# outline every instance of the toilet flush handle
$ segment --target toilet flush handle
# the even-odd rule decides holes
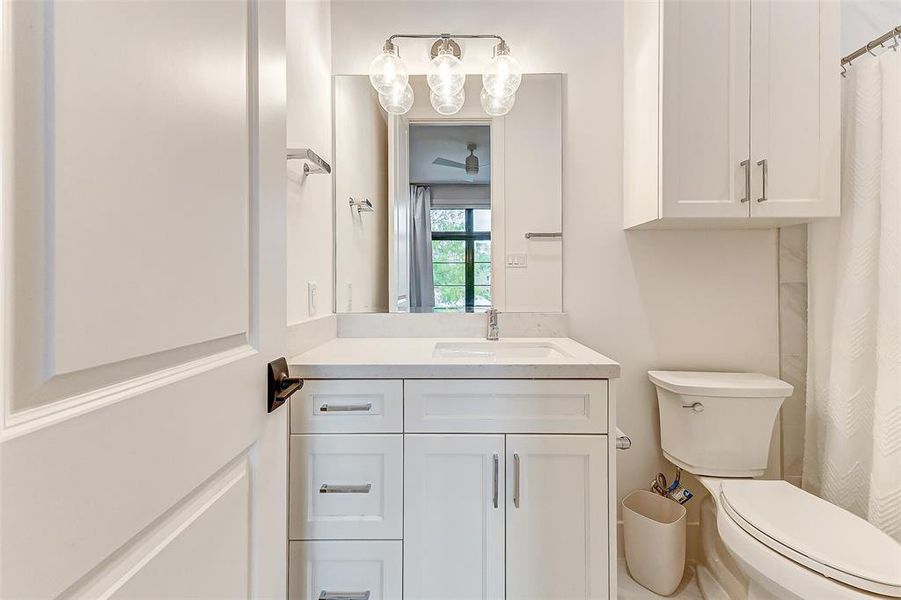
[[[686,409],[690,409],[697,413],[700,413],[704,411],[704,405],[700,402],[695,402],[690,405],[683,405],[682,408]]]

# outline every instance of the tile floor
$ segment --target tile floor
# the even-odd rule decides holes
[[[666,598],[680,600],[703,600],[702,596],[694,576],[694,570],[690,565],[686,570],[685,577],[676,592],[668,597],[658,595],[648,590],[632,580],[628,573],[625,560],[621,558],[618,565],[618,600],[653,600]]]

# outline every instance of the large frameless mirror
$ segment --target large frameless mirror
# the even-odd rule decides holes
[[[424,75],[409,78],[416,98],[411,109],[404,115],[386,114],[367,76],[336,76],[335,81],[335,172],[336,312],[480,312],[492,307],[507,311],[557,312],[562,310],[562,76],[557,74],[525,74],[512,111],[501,117],[487,116],[479,102],[480,78],[467,78],[464,107],[452,116],[442,116],[432,107]]]

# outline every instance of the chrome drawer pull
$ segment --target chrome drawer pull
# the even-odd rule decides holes
[[[359,485],[347,485],[323,484],[320,486],[319,493],[324,494],[334,493],[353,494],[366,494],[370,493],[372,484],[370,483]]]
[[[331,592],[323,590],[319,596],[319,600],[369,600],[370,596],[370,592],[369,590],[358,592]]]
[[[321,405],[319,408],[319,412],[366,412],[370,411],[373,403],[369,402],[370,403],[360,404],[336,405],[332,406],[326,403]]]
[[[514,453],[513,457],[514,461],[514,484],[513,499],[514,507],[519,508],[520,502],[520,458],[518,453]]]
[[[497,509],[499,507],[498,502],[498,498],[499,492],[498,488],[499,474],[499,456],[496,452],[493,455],[493,508]]]
[[[764,202],[768,200],[767,193],[767,186],[768,172],[767,159],[763,159],[759,161],[758,160],[757,165],[762,167],[762,196],[756,200],[758,202]]]
[[[745,194],[740,200],[741,203],[749,202],[750,198],[750,182],[751,178],[750,167],[750,160],[745,160],[740,162],[740,166],[744,168],[744,172]]]

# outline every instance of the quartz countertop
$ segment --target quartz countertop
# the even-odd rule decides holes
[[[618,363],[569,338],[517,338],[489,342],[481,338],[336,338],[288,359],[290,375],[309,379],[417,379],[450,378],[475,379],[483,378],[538,379],[546,378],[599,379],[617,378],[621,370]],[[436,347],[444,349],[444,355],[436,355]],[[532,355],[548,351],[548,356]]]

